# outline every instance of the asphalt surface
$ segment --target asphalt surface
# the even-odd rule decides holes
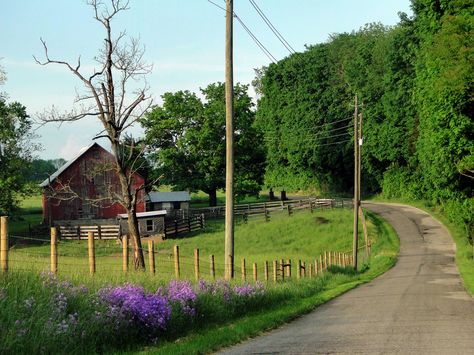
[[[454,260],[455,246],[445,227],[421,210],[404,205],[364,203],[365,207],[379,214],[393,226],[399,236],[401,243],[399,261],[391,270],[368,284],[363,285],[321,306],[314,311],[274,331],[224,350],[219,354],[474,354],[474,300],[464,289]]]

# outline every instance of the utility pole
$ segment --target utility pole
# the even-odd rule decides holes
[[[233,102],[233,12],[233,0],[226,0],[226,35],[225,58],[225,86],[226,108],[226,198],[225,221],[225,279],[230,281],[234,276],[234,195],[233,190],[234,168],[233,122],[234,111]]]
[[[357,270],[358,238],[358,224],[359,202],[360,195],[359,188],[359,144],[358,129],[359,131],[358,122],[358,105],[357,94],[355,97],[354,124],[354,204],[353,208],[354,212],[353,237],[353,266],[355,270]]]

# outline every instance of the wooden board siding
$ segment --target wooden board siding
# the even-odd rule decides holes
[[[127,212],[120,204],[109,201],[96,202],[102,197],[106,196],[109,188],[118,192],[120,188],[118,177],[113,168],[113,156],[108,152],[97,144],[95,144],[89,149],[55,179],[51,184],[53,188],[57,191],[64,185],[69,185],[74,192],[79,197],[68,200],[63,200],[55,198],[51,198],[50,204],[43,191],[43,219],[48,222],[50,212],[52,217],[52,221],[61,220],[94,219],[100,219],[115,218],[118,214]],[[136,212],[145,212],[145,194],[143,190],[139,194],[139,201]],[[135,173],[133,187],[136,189],[144,183],[143,177]],[[97,201],[90,204],[89,200]]]

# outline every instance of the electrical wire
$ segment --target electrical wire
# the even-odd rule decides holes
[[[297,53],[296,52],[293,48],[275,27],[268,18],[259,7],[254,0],[249,0],[249,1],[259,15],[278,39],[285,47],[291,54]]]
[[[252,39],[262,51],[270,60],[272,62],[276,64],[277,60],[266,47],[265,47],[245,24],[241,18],[233,11],[233,15],[237,20]],[[208,2],[219,8],[224,11],[227,12],[227,10],[213,1],[212,0],[208,0]]]

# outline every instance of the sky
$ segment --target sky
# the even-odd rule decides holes
[[[33,55],[40,59],[44,58],[40,37],[47,42],[50,58],[76,62],[79,55],[84,69],[92,69],[93,59],[102,45],[104,36],[103,27],[92,18],[92,10],[85,0],[20,0],[3,2],[0,14],[0,64],[7,73],[7,82],[0,89],[8,94],[9,101],[17,101],[26,106],[28,114],[34,119],[42,112],[54,106],[60,110],[71,111],[76,93],[83,86],[62,66],[41,66],[35,63]],[[125,29],[130,37],[139,37],[145,48],[145,60],[153,65],[153,72],[146,78],[155,104],[160,104],[163,93],[184,90],[199,92],[199,88],[218,81],[224,82],[225,12],[206,0],[131,0],[129,10],[120,14],[112,24],[112,29],[116,34]],[[390,26],[398,23],[398,12],[412,13],[409,0],[254,0],[291,46],[298,52],[305,51],[305,46],[326,42],[331,34],[357,30],[366,23],[377,22]],[[37,155],[44,159],[64,158],[69,159],[76,155],[80,148],[90,144],[92,139],[101,129],[95,118],[90,118],[72,123],[35,125],[35,131],[43,148]],[[234,81],[249,85],[254,77],[254,69],[267,65],[271,62],[252,40],[239,23],[234,20]],[[290,54],[260,18],[248,0],[234,0],[234,11],[278,61]],[[131,133],[137,137],[141,134],[141,127],[132,127]],[[225,7],[225,0],[212,0],[218,4]],[[105,141],[98,141],[106,147]]]

